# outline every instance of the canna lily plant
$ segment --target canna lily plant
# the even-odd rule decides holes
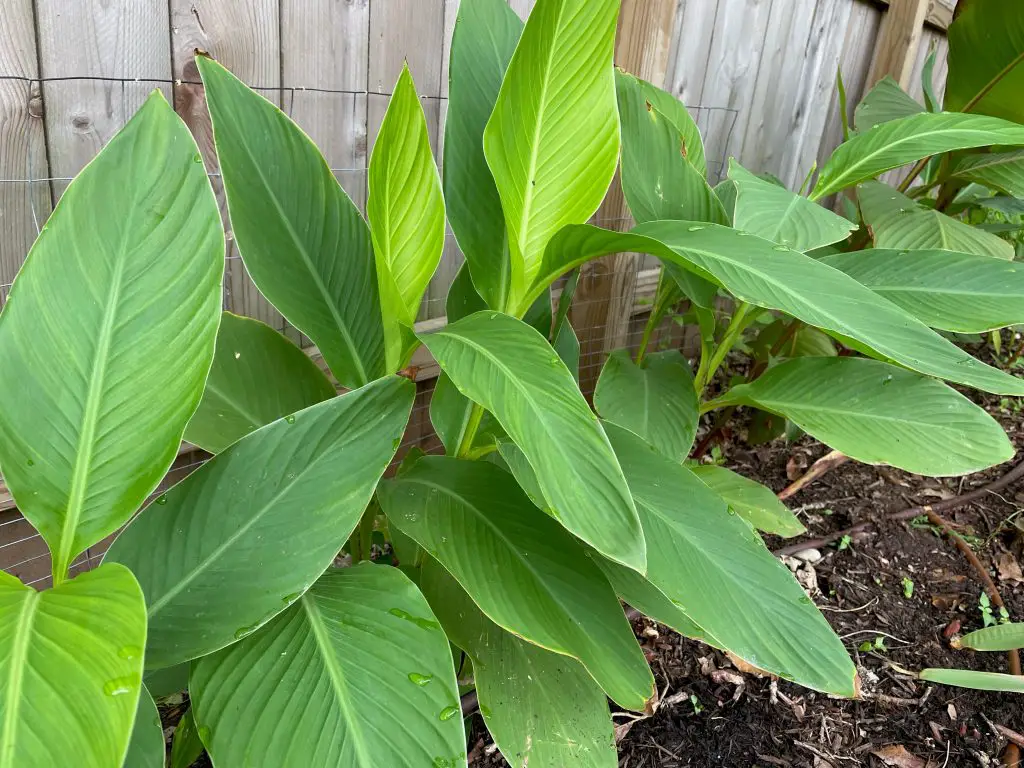
[[[0,466],[23,514],[40,530],[53,555],[54,588],[38,593],[7,574],[0,578],[0,767],[77,763],[90,766],[162,765],[163,743],[152,697],[187,688],[192,706],[173,752],[187,756],[204,747],[216,766],[454,766],[467,764],[462,694],[472,686],[486,726],[509,763],[518,766],[617,765],[609,703],[641,713],[656,706],[655,682],[621,604],[788,681],[839,696],[857,695],[857,672],[840,640],[758,532],[798,535],[801,524],[766,488],[723,468],[688,464],[701,414],[743,406],[777,414],[853,458],[933,475],[963,474],[1006,461],[1013,450],[997,424],[945,381],[1000,394],[1024,396],[1024,382],[969,356],[940,334],[949,318],[969,315],[990,328],[1019,322],[1023,290],[1006,260],[905,245],[846,253],[857,225],[814,202],[926,157],[991,145],[1024,146],[1024,127],[1002,115],[930,113],[891,120],[851,137],[824,166],[809,197],[794,194],[733,164],[726,183],[709,187],[700,135],[682,103],[612,65],[618,0],[539,0],[525,26],[502,0],[463,0],[454,29],[443,180],[432,161],[425,120],[409,71],[401,73],[370,158],[366,219],[346,195],[311,140],[280,111],[207,56],[199,57],[235,240],[254,283],[285,317],[315,343],[343,395],[303,351],[266,325],[219,311],[223,242],[217,205],[189,132],[157,93],[69,188],[25,262],[0,321]],[[666,265],[652,321],[686,298],[703,330],[704,350],[696,370],[675,350],[611,354],[590,405],[577,386],[579,347],[567,318],[575,267],[618,250],[652,253]],[[769,355],[757,376],[710,396],[709,385],[744,332],[771,315],[776,333],[843,345],[855,355]],[[422,343],[442,368],[429,413],[446,455],[409,453],[389,477],[416,391],[401,373]],[[467,260],[449,292],[447,327],[420,337],[413,326],[421,299],[441,256],[447,219]],[[625,234],[588,225],[618,169],[636,228]],[[214,455],[203,467],[147,503],[183,438]],[[101,566],[71,578],[75,556],[120,529]],[[949,276],[954,264],[976,273],[983,301],[963,295]],[[722,296],[734,300],[730,323],[717,335],[711,307]],[[892,274],[928,281],[929,302]],[[551,286],[568,273],[557,308]]]

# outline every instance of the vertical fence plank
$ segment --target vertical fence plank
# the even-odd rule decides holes
[[[800,88],[794,111],[787,145],[788,149],[781,171],[781,180],[791,189],[798,189],[816,161],[822,135],[828,116],[831,97],[836,88],[835,79],[846,35],[847,25],[853,6],[851,0],[819,0],[815,7],[811,30],[806,47],[802,52],[802,65],[799,76]]]
[[[892,76],[905,90],[909,87],[926,16],[929,9],[929,0],[890,0],[889,8],[884,17],[875,50],[868,80],[870,86],[887,75]]]
[[[781,174],[800,86],[801,57],[793,53],[806,50],[816,0],[776,0],[771,7],[755,86],[747,115],[744,115],[736,132],[740,163],[757,172],[769,172],[777,176]]]
[[[571,318],[580,339],[580,383],[585,392],[593,391],[604,355],[615,348],[625,346],[628,338],[639,259],[637,254],[615,254],[589,263],[581,273]],[[664,84],[670,53],[675,5],[674,0],[624,0],[619,16],[615,57],[617,65],[659,86]],[[629,228],[629,214],[617,177],[597,214],[598,223],[610,229],[625,230]]]
[[[714,36],[719,6],[726,6],[734,0],[681,0],[678,6],[673,46],[670,55],[667,87],[692,111],[702,104],[704,77],[708,65],[711,46]]]
[[[279,18],[279,0],[251,0],[245,3],[220,0],[170,0],[173,41],[173,63],[175,78],[180,81],[175,87],[175,107],[195,137],[213,181],[226,221],[227,217],[214,146],[212,129],[199,74],[194,59],[195,49],[206,51],[275,104],[281,105],[281,56]],[[234,312],[258,319],[281,331],[287,330],[285,320],[259,292],[246,273],[228,225],[227,256],[225,276],[225,307]],[[289,336],[298,341],[298,333],[288,326]]]
[[[0,308],[5,302],[9,287],[50,208],[51,201],[49,183],[21,181],[35,178],[44,179],[50,176],[46,158],[41,91],[40,83],[30,80],[39,76],[31,0],[5,0],[5,7],[0,16],[0,76],[12,78],[0,80],[0,177],[10,181],[0,184]]]
[[[365,206],[367,150],[367,101],[364,92],[367,80],[370,0],[354,0],[340,4],[335,0],[282,0],[281,50],[285,108],[319,147],[344,188],[360,209]]]
[[[716,22],[702,87],[701,107],[725,108],[703,110],[698,124],[702,130],[709,167],[709,178],[713,182],[726,174],[729,149],[734,140],[741,147],[746,124],[750,119],[750,105],[758,75],[767,28],[771,0],[720,0]]]
[[[107,2],[103,0],[36,0],[41,77],[73,79],[45,82],[43,87],[50,168],[53,177],[72,177],[84,167],[138,108],[152,89],[159,85],[170,98],[171,54],[166,0],[141,0],[128,4]],[[54,196],[59,197],[68,182],[54,183]]]
[[[441,124],[442,66],[446,23],[445,19],[450,6],[453,13],[457,10],[457,4],[440,0],[373,0],[370,7],[369,58],[367,79],[368,101],[367,132],[371,148],[379,130],[391,92],[405,62],[409,66],[424,108],[431,143],[437,159]],[[448,235],[442,262],[429,286],[420,311],[420,320],[444,316],[444,298],[461,258],[454,246],[454,238]]]

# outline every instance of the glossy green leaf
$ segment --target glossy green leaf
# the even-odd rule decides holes
[[[841,270],[933,328],[962,333],[980,333],[1016,324],[1024,324],[1024,270],[1018,263],[943,250],[905,251],[872,249],[826,257],[823,262]]]
[[[165,760],[165,741],[160,716],[153,698],[143,683],[141,690],[128,751],[123,764],[123,768],[164,768]]]
[[[337,392],[329,380],[305,353],[279,333],[261,322],[224,312],[218,333],[213,366],[207,379],[202,399],[185,432],[185,439],[211,453],[217,453],[247,434],[272,421],[335,396]]]
[[[962,110],[978,97],[983,97],[973,105],[972,111],[1024,122],[1024,105],[1020,97],[1024,89],[1024,20],[1018,4],[1001,0],[972,0],[959,3],[957,17],[948,30],[949,50],[949,68],[945,93],[945,109]]]
[[[685,467],[661,455],[629,431],[608,424],[608,432],[627,477],[642,520],[649,550],[647,579],[722,646],[757,667],[811,688],[845,696],[854,696],[856,671],[843,645],[785,566],[773,556],[749,524],[728,510],[726,504]]]
[[[996,118],[981,115],[926,112],[880,124],[852,138],[838,147],[821,170],[811,198],[817,200],[887,171],[943,152],[997,144],[1014,145],[1024,144],[1024,126]]]
[[[127,569],[117,565],[104,565],[41,593],[0,571],[0,768],[22,768],[28,766],[81,766],[85,768],[120,766],[128,750],[140,694],[146,630],[145,607],[138,583]]]
[[[612,60],[619,2],[615,0],[537,0],[506,72],[494,110],[484,130],[484,151],[503,205],[511,255],[511,289],[507,307],[519,316],[531,302],[521,300],[540,265],[546,243],[564,225],[585,222],[597,210],[615,174],[619,151],[619,131]]]
[[[700,480],[725,501],[730,508],[749,523],[759,530],[784,537],[793,537],[806,532],[805,527],[789,509],[781,502],[770,488],[726,468],[712,465],[692,466],[692,471]]]
[[[904,249],[913,250],[936,249],[976,254],[980,256],[1012,260],[1014,252],[1011,244],[994,235],[959,221],[941,212],[920,205],[888,185],[872,181],[858,187],[858,198],[864,219],[873,236],[875,247],[886,249]]]
[[[836,358],[796,358],[773,367],[755,381],[732,388],[718,403],[752,405],[785,416],[817,439],[855,459],[870,464],[889,464],[916,474],[931,476],[965,475],[1006,461],[1015,453],[1001,426],[986,411],[943,383],[886,363],[862,358],[844,357]]]
[[[933,42],[930,49],[923,66],[921,78],[922,82],[922,91],[926,107],[929,112],[938,112],[942,110],[942,102],[936,95],[934,84],[934,68],[937,57],[937,48]]]
[[[112,545],[105,559],[127,564],[137,576],[146,596],[150,631],[146,662],[148,668],[168,667],[215,651],[257,629],[295,601],[331,563],[362,516],[378,481],[399,445],[415,395],[411,381],[389,376],[355,391],[311,407],[265,426],[234,444],[148,506]]]
[[[550,513],[569,530],[612,559],[642,571],[644,566],[643,536],[629,492],[603,430],[584,399],[567,367],[541,335],[515,318],[495,312],[479,312],[422,338],[424,343],[461,392],[493,414],[509,436],[521,447],[537,474]]]
[[[708,633],[693,622],[674,601],[643,576],[632,570],[597,555],[595,561],[621,600],[653,620],[671,628],[683,636],[719,647],[720,646]]]
[[[509,763],[517,768],[564,768],[568,766],[583,768],[613,768],[618,764],[610,715],[605,695],[579,662],[571,658],[542,649],[502,629],[483,614],[457,582],[434,559],[428,559],[423,568],[421,587],[449,638],[472,659],[473,672],[480,708],[489,732]]]
[[[22,514],[40,531],[52,554],[55,578],[59,582],[76,556],[123,525],[156,486],[175,457],[186,424],[198,404],[212,357],[220,311],[223,264],[223,235],[215,199],[189,132],[158,91],[70,185],[30,252],[12,288],[0,326],[0,467]]]
[[[440,181],[431,150],[425,116],[409,70],[406,64],[396,84],[372,152],[369,164],[367,214],[369,220],[384,324],[384,336],[388,371],[393,372],[404,366],[411,351],[409,331],[416,321],[423,295],[440,260],[445,239],[445,210]]]
[[[563,322],[559,327],[558,333],[552,344],[555,351],[569,370],[578,386],[580,375],[580,342],[570,322]]]
[[[977,154],[964,157],[957,166],[954,173],[955,176],[998,190],[1012,197],[1024,198],[1024,150],[1014,152]]]
[[[968,648],[979,651],[1006,651],[1024,648],[1024,623],[1007,623],[984,628],[967,634],[960,638],[957,647]]]
[[[924,680],[941,684],[978,690],[997,691],[1015,693],[1024,693],[1024,677],[1008,674],[956,669],[936,669],[924,669],[918,676]]]
[[[650,83],[618,70],[617,75],[617,86],[622,81],[618,78],[622,75],[635,80],[645,100],[649,104],[674,125],[681,139],[680,145],[676,148],[705,178],[707,175],[707,165],[703,141],[697,124],[683,103],[672,94]]]
[[[671,118],[653,105],[651,93],[653,86],[625,72],[616,71],[616,91],[622,131],[622,158],[621,179],[623,192],[630,211],[637,222],[667,219],[672,220],[707,221],[724,224],[728,223],[728,217],[720,201],[704,177],[704,172],[690,161],[688,155],[688,138]]]
[[[843,339],[846,344],[856,344],[917,371],[998,394],[1024,396],[1024,381],[976,360],[895,305],[838,270],[797,252],[733,230],[712,225],[677,222],[654,222],[637,228],[631,233],[617,233],[585,225],[565,228],[548,248],[545,265],[533,290],[540,291],[562,272],[605,254],[630,251],[646,253],[716,280],[738,298],[764,308],[780,310]]]
[[[736,228],[802,252],[826,246],[846,239],[857,225],[804,197],[754,175],[731,159],[729,166],[729,178],[735,183],[736,195],[732,225]]]
[[[272,103],[255,93],[220,64],[202,55],[196,59],[205,85],[234,237],[249,274],[259,289],[289,321],[316,344],[337,380],[349,389],[360,386],[385,374],[383,330],[369,229],[310,138]]]
[[[925,108],[900,87],[899,83],[889,75],[885,75],[864,97],[856,108],[854,115],[854,124],[857,130],[863,132],[883,123],[917,114],[926,111]]]
[[[187,661],[179,665],[161,669],[148,671],[144,674],[143,683],[155,699],[160,699],[187,690],[189,671],[190,666]]]
[[[689,364],[679,351],[673,350],[647,355],[639,367],[632,361],[628,350],[616,350],[608,358],[600,374],[594,395],[594,407],[603,419],[630,430],[647,441],[666,456],[680,462],[686,458],[692,446],[699,418],[699,405]]]
[[[174,731],[170,759],[170,768],[190,768],[203,752],[205,748],[200,738],[193,714],[191,705],[182,717]]]
[[[297,603],[253,635],[194,664],[190,687],[197,721],[214,764],[221,768],[241,768],[255,764],[281,766],[350,766],[354,768],[452,766],[465,763],[465,737],[454,668],[448,642],[424,597],[410,580],[396,568],[365,563],[349,568],[328,570]]]
[[[472,281],[491,308],[503,310],[509,289],[510,263],[504,216],[499,195],[484,154],[483,141],[484,129],[496,102],[503,78],[523,28],[523,22],[504,0],[471,0],[460,5],[452,38],[449,71],[450,84],[444,146],[444,193],[449,221],[472,274]]]
[[[503,628],[549,650],[579,659],[608,695],[626,709],[644,710],[653,694],[653,677],[610,586],[580,545],[550,517],[535,507],[509,474],[491,463],[427,456],[396,479],[383,483],[377,495],[390,522],[411,537],[459,581],[489,618]],[[499,566],[502,578],[492,577]]]
[[[537,507],[543,510],[545,506],[543,493],[537,480],[536,474],[522,450],[512,440],[498,440],[497,447],[500,461],[495,460],[494,462],[511,472],[520,487]]]

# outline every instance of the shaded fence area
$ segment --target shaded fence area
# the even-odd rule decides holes
[[[127,120],[152,89],[160,89],[195,135],[223,209],[224,202],[202,86],[192,56],[196,49],[207,51],[292,117],[317,143],[341,184],[360,208],[366,203],[366,165],[394,83],[407,60],[421,96],[436,157],[441,162],[448,91],[447,58],[460,0],[3,0],[0,28],[0,307],[32,242],[71,180]],[[616,63],[670,90],[690,107],[704,135],[712,182],[725,174],[731,156],[753,171],[774,173],[793,190],[842,140],[836,72],[842,70],[851,109],[869,85],[888,72],[920,98],[922,69],[929,50],[936,50],[935,87],[941,95],[945,77],[945,28],[951,20],[953,0],[854,0],[623,0]],[[585,392],[592,387],[609,349],[637,345],[660,272],[651,258],[624,254],[587,265],[570,315],[582,346],[581,381]],[[30,583],[45,587],[50,561],[43,542],[19,515],[5,486],[0,483],[0,567]],[[308,349],[309,343],[275,311],[248,279],[224,212],[228,240],[224,308],[265,321]],[[443,260],[423,302],[420,331],[444,325],[444,298],[463,257],[449,231]],[[437,367],[422,350],[414,360],[421,389],[405,444],[437,449],[426,409]],[[593,223],[624,230],[632,223],[615,187]],[[185,445],[167,482],[179,479],[207,457]],[[681,344],[683,330],[670,322],[661,329],[655,343]],[[105,548],[103,543],[80,558],[80,569],[95,564]],[[535,0],[508,0],[524,18]]]

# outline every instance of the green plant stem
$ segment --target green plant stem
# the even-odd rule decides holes
[[[732,348],[739,339],[743,331],[757,314],[750,311],[755,307],[745,302],[738,302],[737,306],[723,337],[714,352],[709,363],[703,373],[699,370],[698,374],[699,378],[695,380],[695,387],[698,393],[702,392],[713,377]],[[703,367],[703,354],[702,356],[701,367]]]
[[[496,442],[490,444],[481,446],[471,450],[463,457],[469,460],[477,460],[494,452],[497,451],[498,447]]]
[[[643,362],[647,349],[649,343],[656,325],[660,322],[661,318],[657,316],[656,312],[652,311],[649,316],[644,328],[640,344],[636,358],[636,365],[640,366]]]
[[[456,453],[456,456],[460,458],[468,458],[472,452],[472,445],[484,414],[484,408],[477,403],[473,403],[471,411],[464,434]]]
[[[371,561],[372,535],[375,523],[377,505],[375,497],[363,515],[356,530],[350,538],[350,549],[353,565],[364,560]]]

